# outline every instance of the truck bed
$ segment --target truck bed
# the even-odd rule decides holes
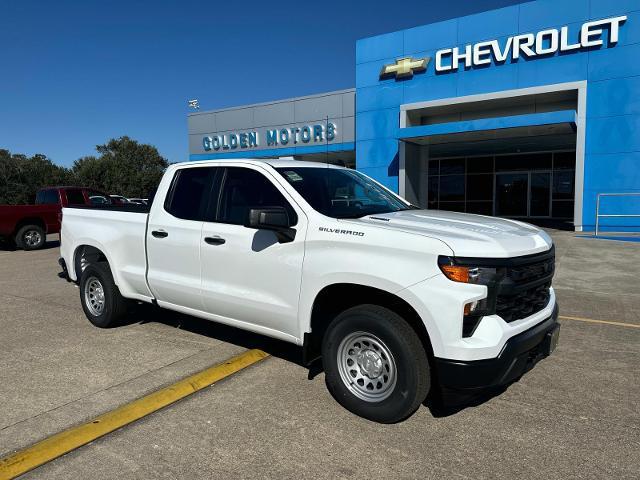
[[[69,245],[87,246],[97,248],[108,256],[109,264],[119,266],[111,272],[121,292],[130,298],[147,299],[151,297],[146,280],[146,251],[145,242],[149,207],[142,205],[109,205],[105,206],[82,206],[63,209],[61,236],[61,245],[62,251]],[[76,265],[68,265],[71,278],[77,280]],[[65,255],[70,259],[76,259],[76,252],[69,252]]]

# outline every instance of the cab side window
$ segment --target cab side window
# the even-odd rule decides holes
[[[211,196],[211,191],[217,167],[198,167],[194,168],[184,168],[177,171],[174,177],[165,202],[164,207],[167,212],[176,217],[181,219],[199,221],[204,221],[207,217],[208,203]]]
[[[41,190],[37,192],[36,197],[36,204],[59,204],[60,202],[59,198],[58,191],[54,189],[47,190]]]
[[[84,205],[85,203],[84,196],[82,191],[78,189],[66,189],[66,195],[67,201],[69,205]]]
[[[217,218],[218,222],[240,225],[244,225],[248,218],[250,209],[255,208],[282,207],[286,209],[292,225],[297,224],[297,216],[294,210],[282,194],[268,178],[256,170],[240,167],[229,167],[223,183]]]

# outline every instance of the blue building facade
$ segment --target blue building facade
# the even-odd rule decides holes
[[[190,159],[294,156],[299,159],[340,162],[364,172],[423,208],[451,210],[539,221],[559,221],[578,230],[593,231],[597,212],[606,215],[640,215],[640,0],[540,0],[359,40],[356,44],[355,89],[215,111],[195,113],[189,116]],[[602,230],[640,231],[640,218],[619,216],[600,218]]]
[[[640,193],[640,0],[542,0],[363,39],[356,44],[356,168],[423,206],[522,218],[549,218],[573,220],[576,230],[594,229],[598,193]],[[601,197],[600,214],[640,214],[640,196]],[[638,217],[601,218],[605,230],[637,230]],[[385,65],[399,70],[401,58],[420,67],[404,75],[384,74]]]

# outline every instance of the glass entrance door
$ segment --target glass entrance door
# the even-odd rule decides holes
[[[529,217],[551,217],[551,173],[547,172],[530,172],[530,177],[529,182],[530,186]]]
[[[495,215],[506,217],[534,217],[543,218],[551,216],[551,172],[519,172],[517,173],[496,173],[495,205]]]
[[[514,217],[524,217],[528,216],[528,197],[529,173],[501,173],[496,174],[495,207],[495,216]]]

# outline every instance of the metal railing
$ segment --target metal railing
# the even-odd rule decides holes
[[[597,196],[596,210],[595,229],[595,236],[597,236],[599,232],[599,218],[640,218],[640,214],[600,214],[600,203],[601,197],[640,197],[640,192],[636,193],[598,193]]]

